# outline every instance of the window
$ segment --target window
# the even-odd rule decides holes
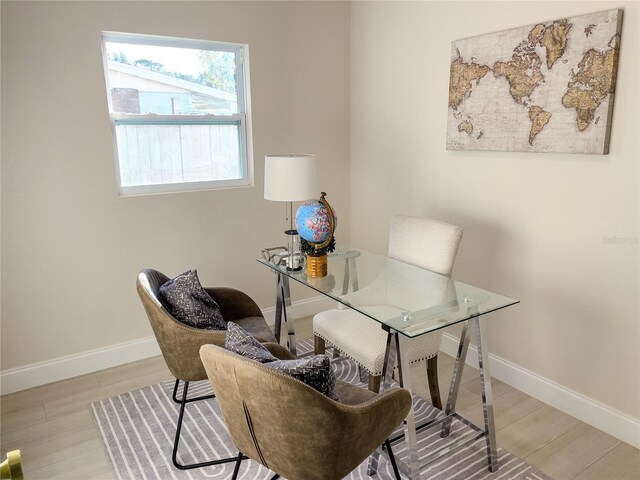
[[[247,50],[247,45],[117,33],[102,33],[103,54],[109,109],[114,135],[119,191],[121,195],[129,195],[248,186],[253,184],[251,150]]]

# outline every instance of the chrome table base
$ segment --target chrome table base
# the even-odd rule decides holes
[[[291,299],[289,281],[289,277],[281,273],[277,273],[276,291],[276,305],[274,331],[274,335],[280,344],[282,321],[283,316],[287,326],[288,335],[287,346],[293,355],[297,355],[293,317],[291,310]]]
[[[392,446],[403,441],[407,441],[408,457],[407,462],[396,459],[399,469],[411,480],[420,480],[420,468],[479,438],[485,437],[489,470],[493,472],[498,471],[498,463],[493,410],[493,404],[486,336],[481,315],[469,319],[464,323],[456,357],[445,411],[435,419],[416,426],[413,404],[404,423],[404,434],[390,440]],[[458,394],[471,336],[475,329],[482,397],[484,428],[478,426],[458,414],[455,410]],[[389,388],[396,360],[399,374],[400,385],[412,392],[409,357],[409,338],[393,330],[388,333],[383,372],[382,392]],[[420,460],[417,445],[417,431],[441,424],[441,437],[448,437],[453,417],[458,419],[475,430],[452,443],[435,451]],[[277,273],[277,294],[275,318],[275,338],[280,342],[283,316],[287,326],[287,347],[293,354],[297,356],[294,325],[291,310],[291,299],[288,275]],[[352,291],[358,291],[358,282],[354,258],[347,258],[342,293],[346,294],[351,283]],[[388,457],[387,451],[380,447],[370,458],[367,473],[372,476],[377,470],[380,453]]]
[[[447,454],[482,437],[486,439],[487,458],[489,470],[495,473],[498,469],[498,462],[493,411],[493,404],[486,337],[481,316],[475,316],[464,323],[456,358],[445,411],[436,418],[420,424],[416,424],[413,405],[404,423],[403,434],[391,439],[390,443],[394,446],[402,442],[407,441],[408,457],[406,463],[396,458],[399,469],[411,480],[421,479],[420,469]],[[482,389],[482,399],[484,426],[480,427],[457,413],[455,407],[467,355],[470,337],[475,330],[480,378]],[[391,330],[388,335],[387,348],[385,355],[385,367],[383,389],[389,388],[390,376],[395,358],[397,358],[401,386],[412,391],[408,355],[410,338]],[[441,424],[441,437],[448,437],[453,417],[475,430],[453,442],[430,453],[422,458],[418,456],[417,437],[418,431]],[[372,476],[376,471],[380,454],[387,455],[379,448],[370,458],[367,473]]]
[[[274,331],[274,335],[278,343],[280,342],[283,316],[287,326],[287,347],[293,354],[297,356],[294,324],[294,319],[291,310],[291,299],[289,278],[286,274],[276,272],[276,305]],[[357,291],[359,287],[356,266],[356,259],[359,254],[358,252],[349,252],[337,256],[343,256],[346,262],[345,266],[342,293],[347,295],[350,285],[353,292]]]

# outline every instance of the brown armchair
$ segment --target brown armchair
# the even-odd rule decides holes
[[[145,269],[138,274],[136,286],[161,351],[168,368],[176,380],[173,392],[173,400],[180,405],[180,409],[174,442],[172,457],[173,464],[180,469],[196,468],[235,461],[235,458],[214,460],[206,462],[187,465],[180,464],[177,460],[177,453],[185,407],[187,403],[212,398],[216,395],[210,395],[187,399],[189,382],[207,380],[207,375],[200,359],[199,350],[202,345],[213,344],[224,346],[226,331],[197,329],[186,325],[175,319],[164,307],[160,299],[159,289],[169,278],[160,272],[150,269]],[[205,288],[205,290],[218,304],[225,322],[234,321],[261,341],[276,341],[262,315],[261,310],[253,300],[243,292],[230,288]],[[180,381],[184,382],[181,399],[176,398]]]
[[[378,394],[338,380],[335,391],[340,399],[339,403],[294,378],[214,345],[206,345],[200,348],[200,354],[231,437],[240,451],[232,478],[236,480],[243,454],[276,473],[273,479],[282,476],[291,480],[341,480],[384,443],[398,480],[400,476],[387,438],[406,416],[410,408],[411,396],[406,389],[397,388]],[[281,345],[266,343],[266,347],[278,358],[289,359],[294,356]]]

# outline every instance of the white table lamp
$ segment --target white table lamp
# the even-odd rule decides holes
[[[287,270],[301,270],[298,233],[294,226],[294,221],[292,207],[292,202],[308,200],[317,195],[316,178],[316,168],[314,155],[304,154],[275,154],[265,156],[265,171],[264,198],[268,200],[288,202],[288,215],[290,222],[289,229],[284,231],[288,238],[287,247],[288,251]]]

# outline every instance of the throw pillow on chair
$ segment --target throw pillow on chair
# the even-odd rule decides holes
[[[290,376],[310,386],[316,390],[334,400],[338,401],[338,397],[333,391],[336,385],[336,378],[328,356],[324,354],[316,355],[311,357],[288,359],[279,359],[272,355],[267,348],[237,324],[229,321],[225,342],[225,348],[237,354],[263,364],[269,368]]]
[[[173,317],[185,324],[197,328],[215,330],[226,330],[226,324],[222,316],[219,306],[204,289],[199,280],[196,270],[190,270],[164,283],[160,288],[160,293],[165,307]]]

